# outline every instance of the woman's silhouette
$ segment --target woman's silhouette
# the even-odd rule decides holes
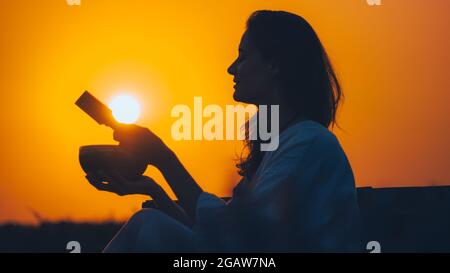
[[[259,140],[247,140],[248,155],[237,164],[242,180],[234,189],[231,201],[227,203],[214,195],[204,192],[163,141],[147,129],[134,125],[123,126],[115,131],[114,138],[119,141],[120,145],[144,158],[160,170],[178,198],[178,204],[172,201],[156,182],[145,176],[140,181],[128,181],[115,172],[101,173],[107,183],[98,179],[99,174],[88,174],[87,178],[97,189],[114,192],[120,195],[133,194],[146,194],[151,196],[157,205],[157,209],[144,209],[135,214],[107,246],[104,252],[267,251],[331,251],[343,252],[360,250],[359,229],[359,215],[353,174],[348,161],[337,139],[327,128],[335,124],[337,109],[342,96],[340,86],[324,49],[314,30],[302,17],[287,12],[262,10],[254,12],[249,19],[239,47],[239,56],[228,69],[228,73],[234,76],[235,91],[233,96],[236,101],[258,105],[279,105],[280,126],[279,147],[276,151],[261,152]]]

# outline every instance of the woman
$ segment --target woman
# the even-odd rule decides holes
[[[240,43],[239,56],[228,69],[228,73],[234,76],[235,90],[233,97],[236,101],[258,105],[279,105],[279,118],[280,132],[278,150],[261,152],[261,140],[246,140],[248,154],[237,166],[242,179],[233,192],[233,198],[227,203],[214,195],[204,192],[163,141],[147,129],[134,125],[123,126],[115,131],[114,138],[119,141],[121,146],[142,157],[160,170],[178,198],[178,204],[172,201],[156,182],[146,176],[138,181],[128,181],[116,173],[88,174],[87,178],[97,189],[114,192],[120,195],[133,194],[148,194],[154,199],[158,209],[144,209],[135,214],[108,245],[104,252],[239,251],[277,251],[352,252],[360,250],[359,229],[359,212],[356,198],[354,178],[350,165],[336,137],[327,129],[336,123],[336,112],[342,96],[339,84],[325,51],[312,27],[301,17],[287,12],[262,10],[254,12],[250,17]],[[106,183],[96,177],[106,177]]]

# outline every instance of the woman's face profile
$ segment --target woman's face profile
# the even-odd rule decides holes
[[[234,76],[234,83],[235,81],[234,89],[235,91],[233,95],[234,100],[240,102],[260,105],[263,104],[271,104],[269,94],[273,89],[273,73],[266,62],[263,59],[260,53],[253,45],[247,32],[245,32],[242,37],[239,47],[239,57],[232,63],[228,69],[228,73]]]

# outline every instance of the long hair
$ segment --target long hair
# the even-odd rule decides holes
[[[259,52],[264,60],[277,64],[278,72],[275,78],[283,93],[281,95],[298,116],[318,122],[327,128],[336,124],[336,113],[340,102],[343,96],[339,82],[326,52],[313,28],[305,19],[295,14],[283,11],[260,10],[253,13],[247,21],[247,32],[252,43]],[[240,175],[249,179],[254,175],[262,159],[262,154],[260,150],[260,140],[245,139],[245,148],[248,152],[246,157],[242,156],[237,166]]]

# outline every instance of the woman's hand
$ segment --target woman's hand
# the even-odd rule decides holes
[[[149,130],[149,129],[132,124],[123,124],[116,128],[113,136],[115,140],[119,142],[121,147],[140,158],[144,160],[149,164],[153,165],[160,168],[164,163],[173,153],[164,143],[159,137]]]
[[[116,171],[110,171],[108,172],[100,171],[97,173],[90,173],[86,175],[86,177],[90,184],[100,191],[106,191],[110,192],[115,193],[120,196],[135,194],[149,195],[151,196],[155,194],[159,190],[160,186],[152,179],[148,177],[144,176],[136,180],[130,181],[125,178]]]
[[[114,130],[114,139],[120,142],[120,146],[126,150],[158,168],[161,172],[178,199],[180,205],[187,214],[190,219],[195,219],[195,215],[198,198],[203,191],[172,151],[164,144],[162,140],[148,129],[135,125],[127,125],[123,124]],[[162,207],[175,207],[163,191],[161,202],[168,205]],[[102,184],[100,187],[104,187]]]
[[[115,193],[120,196],[132,194],[137,194],[150,195],[152,198],[158,209],[182,223],[191,228],[193,224],[193,218],[189,217],[187,213],[167,195],[167,193],[151,178],[144,176],[137,180],[130,181],[123,177],[116,171],[112,171],[110,172],[102,172],[94,174],[88,174],[86,177],[91,184],[100,191],[106,191]]]

